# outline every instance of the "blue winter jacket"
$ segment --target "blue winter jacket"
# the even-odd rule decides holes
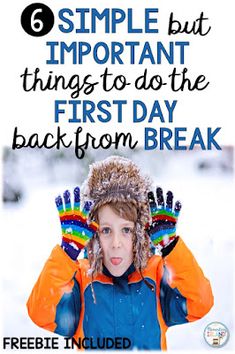
[[[129,349],[166,349],[166,331],[169,326],[181,324],[199,319],[209,311],[213,304],[213,297],[210,284],[192,254],[180,237],[178,242],[171,252],[164,258],[156,255],[151,257],[145,270],[141,274],[132,266],[120,277],[113,277],[104,266],[103,274],[96,275],[91,285],[91,279],[87,273],[89,267],[88,260],[84,259],[73,262],[59,245],[54,248],[39,277],[32,291],[27,304],[29,314],[31,318],[37,325],[66,337],[73,337],[76,342],[83,340],[84,347],[90,349],[89,344],[96,348],[108,338],[128,338],[130,345]],[[95,303],[92,291],[94,291],[96,301]]]

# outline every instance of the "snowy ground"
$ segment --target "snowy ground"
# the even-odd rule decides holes
[[[183,155],[167,166],[165,173],[159,173],[157,184],[162,186],[165,190],[169,188],[173,190],[176,197],[182,201],[183,207],[179,223],[178,231],[192,251],[212,285],[215,301],[214,307],[206,317],[194,323],[169,328],[167,336],[169,350],[194,350],[207,351],[214,350],[205,343],[203,333],[205,326],[211,322],[216,321],[224,323],[230,330],[230,339],[226,346],[219,350],[226,351],[235,349],[234,340],[234,230],[233,182],[232,175],[214,171],[201,174],[194,170],[193,162]],[[76,184],[69,184],[66,180],[55,183],[36,182],[28,183],[27,193],[22,203],[17,205],[5,205],[2,212],[4,223],[3,233],[2,264],[2,314],[3,336],[44,336],[50,337],[50,333],[40,329],[32,323],[27,314],[25,304],[32,288],[53,246],[60,241],[60,227],[56,210],[54,206],[54,197],[68,187],[72,187]],[[141,159],[143,166],[152,173],[154,166],[145,160]],[[156,166],[157,171],[160,166]],[[30,176],[27,177],[30,182]]]

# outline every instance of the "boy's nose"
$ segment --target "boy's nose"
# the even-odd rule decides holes
[[[115,248],[119,248],[121,245],[121,241],[120,237],[118,233],[114,233],[113,236],[112,243],[112,247]]]

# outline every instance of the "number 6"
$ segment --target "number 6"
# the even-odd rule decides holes
[[[31,27],[34,31],[35,32],[40,32],[42,30],[43,26],[43,22],[39,19],[35,19],[36,14],[43,11],[41,10],[43,9],[38,9],[34,10],[31,16]],[[36,24],[38,25],[36,28]]]

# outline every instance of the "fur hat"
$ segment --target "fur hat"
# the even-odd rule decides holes
[[[95,212],[102,206],[111,202],[123,202],[127,201],[133,203],[137,210],[137,221],[135,225],[135,236],[133,242],[133,248],[134,264],[136,268],[141,270],[146,266],[149,255],[149,238],[145,231],[146,224],[150,222],[150,213],[147,195],[151,188],[151,182],[149,177],[142,175],[139,168],[129,159],[117,156],[112,156],[100,161],[92,164],[87,178],[82,187],[82,194],[83,202],[90,200],[93,204],[90,214],[91,220]],[[88,247],[89,250],[88,255],[91,265],[91,269],[96,273],[102,270],[102,257],[100,248],[96,243],[100,241],[96,236]]]

